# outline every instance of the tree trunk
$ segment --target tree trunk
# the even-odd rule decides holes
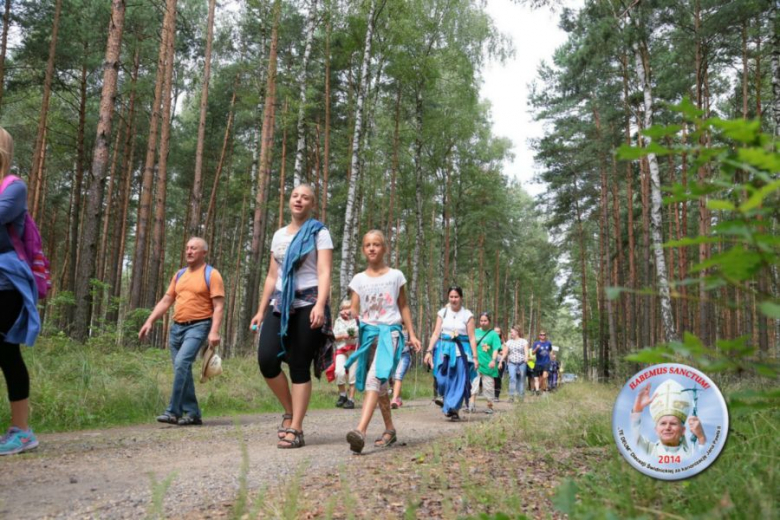
[[[281,228],[284,224],[285,195],[286,187],[286,169],[287,147],[287,128],[285,124],[283,131],[282,144],[282,149],[280,169],[279,194],[279,208],[278,227]],[[288,109],[288,103],[286,99],[283,112],[283,119],[285,122]]]
[[[121,167],[122,171],[122,177],[120,181],[120,189],[117,199],[117,205],[121,214],[120,219],[113,219],[113,240],[110,260],[108,261],[107,272],[105,279],[110,289],[112,297],[117,299],[121,296],[122,276],[124,264],[124,254],[127,230],[127,220],[133,173],[133,166],[136,142],[135,135],[136,124],[135,119],[136,88],[140,62],[140,47],[138,43],[135,48],[133,71],[131,77],[129,106],[124,147],[124,153]],[[118,310],[109,305],[109,310],[106,317],[106,323],[115,323],[118,318]]]
[[[331,10],[331,6],[329,0],[326,9],[327,13],[325,47],[325,75],[324,98],[325,107],[323,159],[323,184],[322,188],[323,192],[321,214],[321,222],[327,223],[327,210],[329,195],[330,145],[331,113],[331,109],[330,74],[331,76],[330,64]]]
[[[239,78],[237,73],[234,82],[233,88],[224,137],[219,160],[214,177],[205,223],[205,235],[209,236],[209,243],[213,242],[217,195],[218,193],[219,183],[223,169],[230,139],[230,135],[234,119],[234,114]]]
[[[299,104],[297,126],[297,141],[294,172],[294,186],[300,185],[303,165],[305,147],[305,112],[307,97],[306,89],[307,85],[306,79],[306,75],[308,63],[310,57],[314,33],[316,26],[316,16],[318,0],[311,0],[311,3],[306,25],[306,38],[303,56],[302,55],[300,75],[297,82],[299,86]]]
[[[351,175],[348,188],[344,222],[345,226],[342,241],[340,276],[340,299],[345,298],[348,286],[353,274],[354,252],[354,236],[353,222],[356,212],[355,201],[358,184],[363,120],[363,108],[368,90],[369,80],[369,67],[371,55],[371,48],[374,29],[374,14],[376,7],[376,0],[371,0],[367,17],[367,28],[365,36],[364,50],[361,67],[361,73],[356,103],[354,127],[352,142],[350,169]],[[410,300],[417,297],[410,294]]]
[[[257,173],[257,189],[254,213],[248,283],[246,287],[246,299],[242,323],[249,323],[250,319],[258,305],[262,255],[262,237],[264,232],[267,207],[267,183],[266,179],[270,174],[270,160],[273,144],[276,86],[278,38],[279,23],[281,15],[281,0],[276,0],[274,5],[273,20],[273,26],[270,45],[263,121],[260,140],[260,148]],[[240,338],[244,337],[241,333]]]
[[[167,43],[167,52],[162,97],[161,129],[155,199],[155,208],[151,246],[149,252],[149,268],[147,273],[148,279],[145,291],[145,307],[150,308],[154,306],[160,293],[159,282],[165,262],[165,235],[167,184],[167,165],[169,149],[171,122],[173,73],[175,56],[176,6],[174,0],[169,2],[168,9],[172,10],[168,25],[162,29],[168,32]],[[194,209],[191,205],[191,215]]]
[[[777,2],[772,2],[770,12],[770,16],[772,32],[771,61],[772,76],[771,81],[773,96],[772,108],[773,120],[773,134],[775,138],[780,137],[780,16]]]
[[[655,256],[656,272],[661,309],[661,315],[665,342],[675,341],[677,337],[671,303],[669,285],[666,273],[666,264],[663,250],[662,221],[661,211],[662,199],[659,168],[657,158],[654,153],[649,153],[647,157],[649,166],[652,198],[651,221],[652,239]],[[643,90],[644,110],[644,128],[650,128],[653,123],[653,100],[649,72],[649,65],[644,54],[637,43],[634,47],[637,72],[640,84]],[[641,136],[646,146],[650,144],[650,139],[645,136]]]
[[[112,222],[115,194],[114,186],[116,185],[116,171],[122,133],[122,129],[120,125],[116,132],[116,136],[113,147],[111,163],[107,180],[108,186],[108,191],[106,197],[105,211],[102,217],[102,230],[100,234],[100,246],[98,250],[96,278],[104,282],[104,274],[107,251],[110,223]]]
[[[583,345],[583,368],[586,379],[590,379],[589,360],[589,338],[588,327],[589,323],[588,302],[588,282],[586,264],[586,252],[581,207],[580,209],[577,181],[576,176],[573,182],[574,190],[573,202],[574,200],[577,222],[578,238],[580,253],[582,308],[582,321],[581,325]],[[531,333],[531,327],[532,323],[529,322],[529,332],[528,339],[532,338]],[[532,294],[531,306],[533,302],[533,292]]]
[[[200,236],[202,231],[201,220],[202,182],[203,160],[203,154],[210,78],[212,46],[214,27],[214,20],[216,0],[209,0],[206,43],[204,61],[204,67],[201,90],[200,112],[193,179],[193,183],[190,203],[192,207],[189,221],[187,226],[189,236]]]
[[[78,269],[79,276],[76,286],[76,308],[74,328],[74,336],[79,342],[87,339],[91,307],[90,282],[94,275],[98,225],[102,211],[104,186],[108,159],[108,146],[115,103],[121,46],[126,6],[124,0],[112,0],[112,9],[104,65],[103,86],[101,95],[99,117],[92,163],[90,174],[91,178],[85,220],[83,226],[83,238]]]
[[[45,152],[45,137],[53,77],[60,18],[62,5],[62,0],[56,0],[49,50],[44,82],[41,107],[28,184],[28,208],[32,208],[32,215],[33,219],[37,218],[36,209],[36,194],[39,190],[39,185],[41,181],[43,156]]]
[[[423,198],[424,187],[423,156],[423,144],[422,140],[423,124],[423,110],[422,85],[418,85],[416,92],[415,114],[416,126],[416,133],[414,149],[415,184],[416,189],[415,202],[416,229],[413,254],[414,261],[410,289],[410,300],[412,309],[419,312],[417,295],[419,276],[419,261],[421,253],[421,248],[424,241],[423,220],[424,203]]]
[[[77,145],[76,168],[72,189],[69,228],[68,266],[62,290],[73,291],[75,282],[78,250],[78,234],[79,236],[82,196],[85,153],[84,135],[85,131],[87,92],[87,79],[88,69],[86,63],[82,64],[81,77],[79,88],[80,93],[79,108],[79,120],[77,134]],[[74,309],[70,309],[68,313],[68,321],[72,322]],[[84,50],[86,62],[86,45]]]
[[[603,242],[603,251],[602,260],[604,264],[604,289],[602,289],[603,304],[607,314],[608,334],[606,341],[606,350],[602,364],[602,375],[605,379],[609,377],[609,356],[617,351],[616,342],[617,340],[614,311],[611,299],[605,297],[606,288],[612,268],[611,263],[611,254],[609,250],[609,219],[607,173],[606,158],[604,153],[600,148],[599,153],[599,164],[601,188],[600,193],[600,217]],[[594,102],[592,107],[597,135],[597,139],[600,143],[602,139],[602,132],[600,114]]]
[[[386,227],[387,238],[392,253],[393,245],[397,239],[397,230],[393,234],[393,225],[396,219],[395,214],[395,203],[397,187],[397,175],[399,164],[400,125],[400,114],[401,86],[399,82],[396,98],[395,123],[393,141],[393,151],[391,167],[391,174],[390,197],[388,208],[387,229]],[[398,258],[392,255],[391,265],[395,266]]]
[[[10,22],[11,0],[5,0],[5,5],[3,19],[3,28],[0,46],[0,113],[2,108],[2,100],[4,92],[5,68],[5,62],[7,51],[7,44]]]
[[[149,126],[150,130],[142,176],[139,198],[135,238],[135,250],[133,256],[133,266],[131,278],[129,304],[131,310],[141,306],[143,285],[147,255],[146,245],[149,229],[149,222],[151,213],[152,191],[154,176],[154,170],[159,124],[166,59],[168,50],[168,32],[164,29],[170,24],[171,10],[170,5],[166,9],[163,21],[155,82],[154,100],[151,109],[151,114]],[[173,13],[174,18],[176,0],[166,0],[174,6]]]

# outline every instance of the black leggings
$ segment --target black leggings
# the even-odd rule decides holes
[[[314,306],[310,305],[305,307],[295,309],[289,314],[288,329],[284,344],[286,355],[280,357],[279,354],[282,350],[281,339],[279,335],[281,326],[281,316],[274,313],[270,306],[264,317],[260,334],[258,350],[258,361],[262,375],[266,378],[271,379],[277,377],[281,372],[282,361],[289,363],[290,377],[293,384],[305,384],[311,380],[311,368],[316,355],[323,344],[325,337],[322,333],[320,328],[312,329],[310,325],[310,313]]]
[[[13,325],[18,317],[23,305],[21,294],[15,290],[0,291],[0,337],[4,338],[0,342],[0,367],[5,377],[8,390],[9,401],[14,402],[29,398],[29,375],[22,357],[19,344],[8,343],[4,339],[5,335]]]

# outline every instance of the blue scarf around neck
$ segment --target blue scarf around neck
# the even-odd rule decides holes
[[[287,250],[281,267],[282,285],[279,307],[281,312],[280,329],[282,348],[280,356],[285,354],[284,339],[287,333],[290,310],[295,298],[295,279],[297,270],[303,262],[308,254],[316,248],[317,235],[324,228],[324,224],[314,218],[310,218],[300,228],[292,240]],[[327,297],[325,294],[318,297]]]

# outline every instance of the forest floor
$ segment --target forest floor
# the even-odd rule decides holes
[[[363,456],[351,455],[344,434],[356,425],[361,410],[346,411],[338,409],[309,411],[305,422],[306,448],[295,450],[276,449],[276,429],[280,420],[279,414],[262,414],[228,418],[205,418],[203,427],[179,427],[154,423],[137,426],[39,435],[40,447],[34,451],[0,460],[0,518],[236,518],[263,517],[303,518],[392,517],[447,517],[481,513],[492,509],[481,502],[483,485],[496,490],[506,486],[533,489],[534,500],[518,507],[512,514],[524,512],[531,517],[557,515],[550,501],[561,474],[584,471],[601,450],[583,452],[576,465],[551,464],[528,447],[519,444],[500,452],[491,450],[490,422],[512,414],[510,403],[497,403],[498,413],[491,417],[484,413],[464,414],[460,424],[445,420],[437,407],[428,400],[407,401],[394,415],[400,443],[386,450],[374,448],[371,441],[383,430],[378,410],[371,425]],[[522,406],[533,406],[549,398],[528,398]]]

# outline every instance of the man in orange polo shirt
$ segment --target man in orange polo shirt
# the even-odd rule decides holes
[[[192,365],[205,340],[215,347],[220,343],[219,330],[223,316],[224,304],[224,285],[220,273],[206,264],[205,259],[208,248],[206,240],[194,236],[187,242],[186,255],[187,267],[177,272],[173,277],[166,293],[157,304],[139,332],[139,339],[144,339],[152,329],[153,323],[167,312],[171,305],[175,303],[173,322],[169,335],[169,345],[174,368],[173,388],[169,405],[165,412],[156,418],[158,422],[182,425],[202,425],[201,413],[198,405],[192,373]]]

